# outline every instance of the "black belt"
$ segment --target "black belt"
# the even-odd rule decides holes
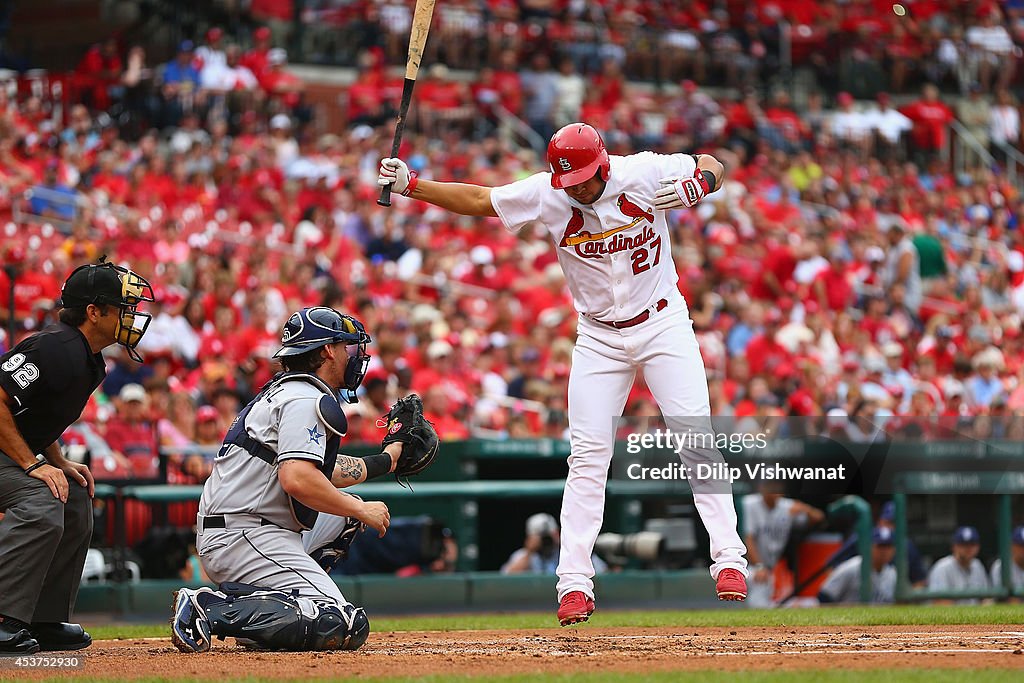
[[[214,516],[200,516],[200,525],[202,530],[211,529],[228,529],[225,516],[221,515]],[[258,526],[276,526],[275,523],[260,517]],[[254,518],[254,527],[256,520]]]
[[[636,316],[624,321],[604,321],[592,318],[593,321],[616,329],[622,329],[631,327],[647,321],[653,313],[649,307]],[[665,309],[668,305],[667,299],[660,299],[654,306],[655,312],[659,312]]]

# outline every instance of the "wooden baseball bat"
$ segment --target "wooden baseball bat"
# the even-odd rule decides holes
[[[435,0],[417,0],[412,23],[403,91],[392,145],[391,158],[397,157],[405,126],[405,122],[431,22]],[[377,203],[382,206],[390,206],[391,183],[382,187]]]

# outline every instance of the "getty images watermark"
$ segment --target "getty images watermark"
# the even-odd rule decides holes
[[[635,482],[638,490],[652,488],[653,484],[667,493],[731,493],[764,485],[782,486],[787,495],[832,495],[886,496],[911,489],[940,493],[987,494],[1024,492],[1024,480],[1019,461],[1024,449],[1024,417],[963,419],[938,416],[909,419],[871,419],[833,415],[777,418],[753,415],[702,417],[635,416],[619,418],[614,424],[615,448],[609,477],[624,483]]]
[[[738,481],[801,481],[806,482],[845,481],[848,475],[846,464],[841,463],[829,466],[803,465],[791,461],[767,457],[772,435],[765,432],[747,433],[685,429],[676,430],[666,427],[640,433],[630,432],[625,435],[625,452],[628,457],[623,473],[627,479],[637,481],[685,481],[690,483],[719,484],[729,485]],[[733,463],[725,461],[725,453],[735,456],[746,456]],[[642,456],[639,462],[634,456]]]

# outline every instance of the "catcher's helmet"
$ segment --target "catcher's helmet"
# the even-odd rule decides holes
[[[363,380],[369,360],[366,346],[371,340],[362,323],[354,318],[327,307],[307,307],[293,314],[286,323],[282,335],[282,348],[272,357],[279,358],[303,354],[329,344],[344,343],[349,356],[346,368],[342,396],[348,403],[356,402],[355,392]]]
[[[75,308],[90,305],[110,305],[119,308],[119,323],[116,333],[116,342],[127,349],[129,357],[138,362],[143,361],[136,348],[153,317],[149,314],[136,311],[141,302],[154,302],[152,287],[146,279],[128,269],[105,261],[101,258],[99,263],[82,265],[72,272],[63,285],[58,305],[64,308]]]
[[[572,123],[558,130],[552,137],[548,146],[547,157],[551,170],[551,184],[553,188],[562,189],[585,182],[599,172],[602,180],[608,180],[610,170],[609,157],[604,142],[595,128],[585,123]]]

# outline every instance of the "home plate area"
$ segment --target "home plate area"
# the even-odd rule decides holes
[[[376,633],[356,652],[306,653],[254,652],[235,647],[232,641],[216,642],[211,653],[189,655],[178,653],[165,638],[97,641],[88,651],[85,668],[65,673],[72,676],[128,678],[167,675],[209,678],[254,676],[276,678],[457,675],[490,676],[523,673],[559,673],[721,670],[951,668],[1024,667],[1024,632],[1001,626],[902,626],[734,628],[602,628],[590,626],[562,629],[401,632]]]

